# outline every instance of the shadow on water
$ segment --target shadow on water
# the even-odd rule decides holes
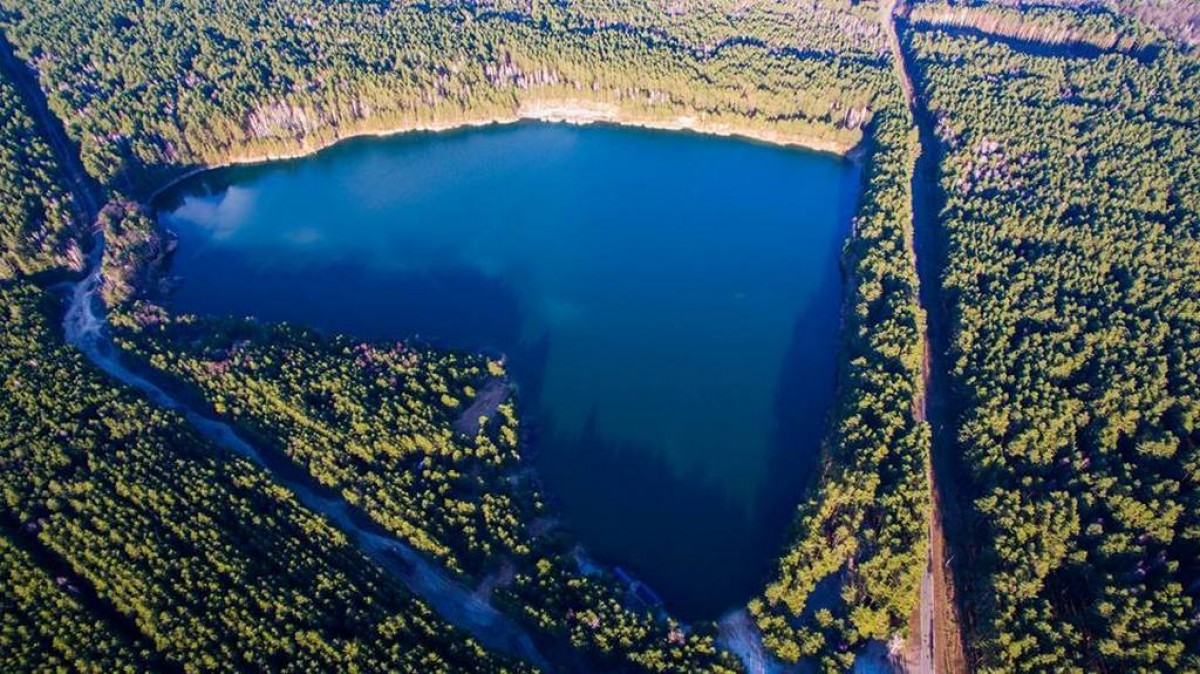
[[[264,321],[288,321],[368,339],[394,339],[401,335],[421,334],[434,343],[453,347],[498,349],[505,354],[525,407],[523,417],[536,418],[532,449],[557,504],[571,527],[589,542],[589,552],[601,560],[622,565],[667,599],[670,612],[684,619],[711,618],[721,609],[741,602],[758,591],[762,578],[760,561],[770,556],[760,532],[765,528],[717,486],[709,486],[700,475],[679,474],[650,447],[615,441],[603,435],[593,414],[581,433],[572,437],[556,431],[552,416],[536,410],[551,342],[549,332],[534,340],[522,341],[522,314],[514,292],[504,282],[468,268],[447,268],[418,272],[380,272],[352,260],[317,267],[263,266],[252,253],[209,250],[205,258],[207,268],[221,271],[196,280],[203,293],[189,293],[186,278],[173,298],[179,309],[201,314],[245,314]],[[679,568],[677,576],[654,573],[661,568]],[[652,568],[626,561],[652,558]],[[710,583],[708,592],[696,592],[700,580]],[[312,279],[337,279],[336,284]]]
[[[843,282],[836,268],[825,275],[809,303],[796,317],[788,350],[783,358],[774,400],[774,424],[771,436],[767,480],[755,505],[769,532],[774,532],[776,547],[784,543],[782,537],[795,513],[795,508],[811,487],[819,467],[821,445],[830,431],[829,422],[834,405],[839,353],[839,322],[843,299]],[[840,251],[843,241],[839,238],[836,244]]]
[[[843,290],[837,267],[831,267],[806,305],[795,317],[788,349],[782,358],[773,405],[773,423],[764,480],[750,508],[731,498],[720,485],[698,473],[679,472],[655,448],[613,439],[602,432],[594,411],[580,434],[567,434],[555,428],[553,417],[540,418],[539,466],[548,483],[560,492],[556,501],[570,526],[588,543],[589,551],[602,562],[622,565],[662,596],[670,613],[684,620],[711,619],[759,594],[773,571],[775,559],[787,540],[797,504],[805,497],[818,469],[822,441],[826,436],[836,388],[839,320]]]
[[[660,447],[637,445],[610,434],[594,413],[585,426],[567,429],[539,406],[554,334],[548,332],[532,338],[525,331],[529,322],[516,289],[508,281],[433,251],[424,269],[399,269],[371,262],[376,250],[350,252],[334,262],[280,252],[276,246],[229,248],[209,244],[209,235],[181,233],[181,254],[195,254],[202,264],[177,265],[189,270],[170,302],[176,310],[209,315],[252,315],[263,321],[287,321],[367,339],[409,339],[456,349],[505,353],[510,373],[519,386],[523,422],[535,429],[531,446],[550,496],[593,557],[610,565],[619,565],[654,588],[673,615],[687,620],[712,619],[760,593],[787,538],[788,525],[814,476],[835,393],[842,283],[836,263],[855,203],[846,197],[831,255],[812,257],[827,264],[790,324],[791,330],[779,362],[766,447],[729,447],[729,453],[745,453],[748,461],[761,462],[763,478],[751,499],[738,499],[710,475],[682,470],[663,455]],[[217,193],[257,170],[256,166],[211,174],[203,179],[208,194]],[[857,197],[861,178],[855,170],[844,193]],[[168,210],[178,204],[169,191],[157,205]]]
[[[701,476],[678,472],[657,454],[656,448],[608,438],[599,429],[594,413],[577,435],[557,431],[552,417],[541,418],[539,467],[548,482],[556,487],[556,505],[578,537],[588,542],[588,551],[601,562],[619,565],[646,582],[665,599],[669,612],[685,620],[714,617],[721,608],[745,599],[757,589],[758,577],[752,565],[759,547],[749,514],[717,487],[707,485]],[[705,593],[697,593],[697,578],[712,582]],[[675,569],[666,575],[661,569]]]
[[[704,475],[678,472],[656,449],[606,437],[593,414],[580,434],[558,432],[550,414],[537,409],[552,339],[548,332],[533,340],[522,338],[523,314],[514,291],[504,281],[465,266],[416,271],[380,271],[351,260],[313,267],[263,266],[252,253],[209,250],[205,265],[217,271],[196,282],[203,292],[190,293],[184,277],[173,301],[177,308],[192,313],[250,315],[267,322],[287,321],[367,339],[395,339],[414,334],[423,342],[457,349],[498,350],[506,356],[510,373],[519,386],[525,419],[537,419],[533,447],[550,493],[569,524],[599,560],[623,566],[665,598],[669,612],[685,620],[709,619],[761,592],[798,503],[812,479],[833,398],[837,345],[836,325],[841,289],[834,271],[794,320],[789,348],[783,357],[776,392],[765,483],[749,509]],[[313,279],[337,279],[336,284]]]
[[[196,280],[199,292],[189,292],[189,279],[185,277],[171,299],[174,307],[192,313],[211,315],[244,315],[268,322],[292,322],[330,333],[339,333],[372,340],[411,339],[441,348],[502,354],[524,400],[538,401],[550,346],[548,333],[530,341],[522,337],[524,318],[515,290],[502,279],[467,266],[448,266],[419,270],[380,270],[355,259],[305,267],[260,264],[254,253],[209,250],[205,255],[205,267],[219,272],[199,271],[206,277]]]
[[[773,564],[778,552],[788,541],[797,505],[807,497],[815,486],[821,461],[821,449],[831,430],[831,421],[836,405],[838,370],[843,341],[841,316],[845,310],[846,282],[839,265],[831,265],[807,306],[798,313],[793,325],[791,340],[782,362],[774,400],[774,418],[768,467],[768,479],[755,505],[767,531],[773,535],[768,563]],[[826,259],[839,260],[850,233],[850,226],[862,192],[862,172],[858,169],[846,178],[845,192],[853,197],[841,202],[838,223],[843,228],[833,240],[834,249]]]

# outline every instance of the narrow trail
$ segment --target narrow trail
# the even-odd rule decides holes
[[[61,122],[50,110],[48,101],[32,69],[16,55],[13,47],[4,34],[0,33],[0,70],[16,88],[31,111],[43,137],[49,141],[50,147],[71,191],[78,221],[82,225],[93,224],[107,200],[100,185],[87,173],[82,164],[78,150],[68,136]]]
[[[718,633],[717,642],[718,646],[734,654],[745,669],[746,674],[788,674],[791,670],[775,659],[766,649],[762,641],[762,635],[750,614],[744,607],[727,614],[718,621]]]
[[[929,546],[910,646],[904,670],[920,674],[967,672],[963,639],[943,524],[947,515],[958,522],[953,463],[955,424],[947,403],[951,390],[946,359],[949,352],[948,325],[941,289],[941,273],[947,261],[938,219],[944,200],[939,188],[939,147],[930,114],[917,94],[915,65],[907,58],[897,27],[897,17],[908,14],[904,0],[890,0],[881,7],[881,17],[905,100],[919,132],[919,153],[913,169],[911,246],[910,254],[919,279],[918,302],[923,307],[921,389],[913,402],[917,420],[929,422],[932,434],[931,455],[926,465],[932,507],[928,519]]]
[[[133,372],[120,361],[119,352],[104,333],[105,321],[95,294],[101,284],[99,259],[103,248],[103,234],[97,234],[89,275],[74,286],[63,325],[67,340],[81,350],[92,363],[116,379],[140,392],[156,405],[180,413],[202,436],[251,460],[270,472],[278,483],[292,491],[302,505],[326,517],[349,537],[368,557],[400,581],[450,623],[464,630],[486,648],[523,660],[546,670],[548,665],[536,648],[531,637],[518,625],[401,540],[375,526],[339,496],[330,494],[298,476],[289,476],[274,468],[274,458],[246,442],[227,424],[204,416],[154,383]]]

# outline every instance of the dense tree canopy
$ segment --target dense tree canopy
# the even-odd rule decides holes
[[[902,631],[922,557],[926,440],[912,414],[919,336],[905,221],[912,147],[875,3],[820,2],[801,8],[770,2],[527,2],[398,4],[293,2],[271,5],[235,0],[216,9],[197,2],[147,3],[104,0],[85,13],[52,11],[42,3],[17,0],[0,17],[0,24],[35,69],[93,173],[111,187],[137,195],[191,166],[301,150],[349,133],[511,116],[523,106],[549,100],[614,105],[637,121],[685,117],[847,149],[871,133],[871,182],[846,259],[856,283],[855,304],[845,312],[856,333],[848,350],[836,431],[830,436],[827,477],[802,512],[795,538],[762,605],[760,623],[771,624],[771,648],[789,660]],[[516,561],[512,584],[500,590],[532,622],[601,652],[630,651],[630,661],[657,668],[711,662],[711,639],[698,637],[662,651],[669,626],[623,607],[620,589],[581,572],[565,548],[531,538],[527,530],[543,516],[540,495],[507,479],[517,471],[519,424],[510,404],[491,411],[492,420],[474,435],[454,432],[458,418],[496,375],[484,360],[387,345],[318,340],[302,330],[172,318],[150,304],[134,304],[123,316],[125,342],[152,365],[190,384],[219,413],[228,415],[421,550],[473,578],[485,577]],[[136,206],[124,203],[107,207],[100,218],[107,234],[105,298],[115,306],[147,289],[146,264],[166,250]],[[834,577],[846,598],[835,627],[815,625],[803,609],[812,583]],[[813,631],[830,634],[817,648],[795,646]],[[811,559],[833,536],[835,559]]]
[[[77,228],[71,195],[62,185],[62,172],[44,138],[38,131],[32,113],[9,78],[0,73],[0,280],[41,272],[68,264],[82,264],[82,257],[75,239]]]
[[[881,83],[879,30],[868,7],[848,11],[838,2],[819,12],[782,10],[771,3],[727,3],[726,12],[699,6],[679,13],[629,7],[638,3],[519,3],[492,8],[472,3],[417,4],[312,0],[265,3],[254,0],[153,2],[97,0],[84,11],[67,11],[38,0],[14,0],[0,10],[0,25],[37,71],[53,105],[82,146],[85,163],[104,183],[127,190],[150,187],[192,165],[291,152],[357,132],[510,117],[524,104],[557,101],[613,104],[639,118],[660,119],[694,116],[747,129],[764,128],[841,147],[855,145]]]
[[[1069,58],[1027,51],[1020,46],[927,30],[909,36],[944,153],[940,176],[947,202],[942,218],[950,251],[943,282],[953,321],[953,378],[962,407],[958,439],[974,490],[979,564],[968,569],[977,624],[979,664],[989,669],[1163,671],[1181,667],[1187,651],[1197,649],[1197,581],[1200,575],[1200,293],[1200,161],[1195,150],[1200,63],[1167,45],[1150,61],[1112,52],[1093,58]]]
[[[133,625],[157,658],[184,671],[331,671],[357,668],[375,671],[498,671],[506,668],[383,575],[328,521],[301,507],[290,493],[273,483],[264,471],[199,438],[177,414],[159,409],[110,383],[86,365],[81,354],[63,344],[49,316],[54,307],[47,295],[24,284],[0,290],[0,514],[90,585],[106,607]],[[58,657],[78,660],[85,670],[138,658],[63,594],[69,587],[49,589],[35,574],[12,567],[23,584],[10,589],[30,612],[63,613],[73,622],[42,626],[36,635],[53,640],[53,629],[91,630],[113,646],[58,643]],[[15,565],[24,563],[19,553],[4,553]]]
[[[32,554],[21,547],[9,531],[0,531],[0,668],[7,672],[74,671],[98,674],[125,672],[131,674],[145,670],[150,665],[140,650],[145,647],[129,638],[76,596],[82,591],[67,575],[53,576],[39,564]]]

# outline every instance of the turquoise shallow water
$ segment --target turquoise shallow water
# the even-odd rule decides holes
[[[522,410],[535,433],[534,451],[548,489],[575,533],[594,556],[646,580],[681,617],[713,617],[757,591],[812,471],[833,397],[841,291],[838,260],[859,186],[856,167],[837,157],[728,139],[607,127],[529,124],[351,141],[302,160],[213,171],[186,182],[165,198],[161,219],[181,237],[172,270],[184,279],[171,301],[177,310],[294,321],[371,338],[420,338],[447,347],[503,351],[519,384]]]

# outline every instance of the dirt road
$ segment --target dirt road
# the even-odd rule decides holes
[[[926,467],[930,492],[931,508],[927,522],[929,543],[918,608],[914,617],[905,664],[906,671],[922,674],[966,672],[967,668],[943,528],[946,485],[939,484],[939,473],[947,480],[945,453],[954,451],[953,428],[945,403],[949,391],[942,356],[948,348],[940,292],[940,274],[945,259],[937,239],[940,234],[937,220],[940,204],[938,188],[938,149],[929,114],[918,97],[914,66],[907,57],[897,27],[897,13],[906,10],[901,0],[889,0],[881,9],[881,18],[905,100],[919,132],[920,148],[913,175],[913,209],[911,259],[919,279],[918,301],[924,310],[924,321],[921,327],[923,350],[921,388],[914,400],[914,414],[918,420],[929,422],[933,436],[930,459]]]

